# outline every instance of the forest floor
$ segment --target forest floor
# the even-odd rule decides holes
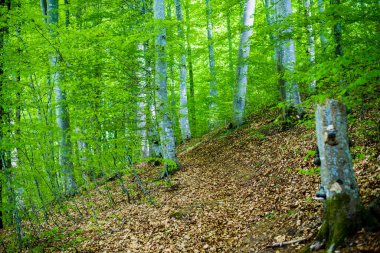
[[[67,216],[55,217],[60,227],[72,232],[53,242],[45,241],[51,251],[84,252],[275,252],[294,252],[311,242],[321,224],[323,204],[313,198],[319,187],[319,178],[318,171],[313,164],[313,152],[315,145],[315,130],[304,126],[297,126],[285,131],[268,119],[260,118],[252,118],[247,124],[236,130],[220,129],[198,139],[194,139],[178,147],[178,155],[182,168],[165,183],[147,183],[149,177],[157,172],[156,168],[149,166],[140,175],[156,206],[146,203],[143,194],[136,188],[130,205],[116,180],[80,196],[75,201],[80,213],[73,208],[67,211],[72,219],[68,222]],[[370,139],[359,138],[360,134],[356,134],[353,155],[355,163],[355,170],[363,203],[367,204],[380,196],[380,147]],[[362,230],[354,238],[349,240],[346,247],[339,252],[380,252],[380,233],[372,233]],[[275,243],[294,241],[300,241],[286,246],[274,247]],[[125,181],[137,180],[130,177],[125,177]],[[358,133],[358,128],[350,128]]]

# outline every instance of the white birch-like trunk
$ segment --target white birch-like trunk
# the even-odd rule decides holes
[[[150,126],[148,134],[150,146],[149,144],[149,156],[154,157],[162,157],[162,148],[160,144],[158,130],[159,124],[157,124],[157,120],[156,109],[155,103],[154,94],[150,94],[150,97],[148,101],[150,114],[151,126]]]
[[[295,45],[294,41],[291,37],[293,30],[292,26],[287,27],[283,32],[288,37],[279,42],[283,57],[282,57],[282,65],[284,66],[285,70],[291,73],[294,72],[294,68],[296,61],[295,49]],[[299,95],[298,85],[295,81],[291,80],[285,80],[285,96],[286,102],[292,106],[297,109],[300,114],[302,112],[300,94]],[[276,5],[277,20],[283,21],[287,17],[292,14],[291,0],[279,0]]]
[[[275,20],[275,7],[273,1],[274,0],[265,0],[264,3],[266,10],[266,19],[269,26],[271,26],[274,24]],[[275,35],[271,34],[270,37],[271,42],[274,44],[274,52],[273,57],[274,61],[277,61],[277,54],[279,50],[279,46],[278,43],[277,38]]]
[[[210,92],[209,90],[210,98],[211,100],[209,105],[210,117],[209,127],[212,131],[216,125],[216,116],[215,114],[217,110],[217,103],[216,105],[217,93],[216,73],[215,64],[215,57],[213,41],[213,32],[212,13],[212,9],[211,5],[210,0],[206,0],[206,7],[207,29],[208,44],[209,54],[209,58],[210,80]]]
[[[65,94],[60,85],[60,74],[57,69],[59,65],[59,57],[57,51],[55,54],[49,55],[49,59],[52,70],[52,73],[50,79],[53,86],[55,97],[55,108],[56,118],[57,124],[60,130],[59,151],[59,162],[63,175],[63,180],[66,193],[70,195],[74,194],[77,188],[73,172],[73,165],[70,159],[72,152],[72,147],[69,134],[70,128],[68,111],[67,107]],[[58,22],[58,0],[49,0],[45,3],[47,4],[46,8],[42,7],[42,11],[46,10],[47,16],[47,23],[55,26]],[[52,32],[51,36],[54,38],[55,35]]]
[[[226,15],[227,34],[228,42],[228,53],[229,71],[229,81],[233,91],[234,88],[234,81],[233,60],[232,37],[231,18],[231,11],[232,10],[228,9]]]
[[[306,26],[308,37],[308,49],[309,61],[313,66],[315,63],[315,38],[313,34],[313,27],[311,23],[310,24],[310,19],[312,16],[311,10],[311,6],[313,2],[312,0],[305,0],[304,3],[305,8],[306,10],[306,14],[308,21],[307,28]],[[309,85],[312,90],[315,90],[316,86],[316,81],[315,79],[311,81]]]
[[[325,51],[326,48],[328,43],[327,37],[325,29],[325,20],[323,17],[320,24],[320,40],[323,51]],[[325,9],[324,4],[324,0],[318,0],[318,5],[319,13],[323,15],[324,15]]]
[[[167,73],[166,50],[166,32],[165,28],[161,27],[159,29],[159,33],[156,40],[156,48],[157,56],[155,68],[155,81],[157,89],[156,97],[157,99],[157,107],[160,119],[159,118],[160,130],[160,137],[163,154],[163,158],[166,159],[171,160],[178,164],[177,158],[176,157],[175,140],[172,124],[170,119],[168,110],[167,105],[168,100],[167,95]],[[154,18],[160,21],[165,19],[165,13],[164,0],[154,0]]]
[[[243,19],[243,30],[241,34],[241,37],[239,49],[237,70],[236,79],[236,83],[234,91],[233,110],[232,124],[235,126],[240,126],[243,122],[244,113],[245,107],[245,101],[247,86],[248,62],[247,62],[250,52],[251,37],[253,32],[252,26],[254,21],[255,0],[246,0],[245,5]]]
[[[180,125],[181,135],[183,140],[187,140],[191,138],[191,135],[188,112],[187,86],[186,82],[187,80],[187,74],[186,61],[187,63],[186,55],[185,40],[184,31],[182,25],[183,18],[182,11],[181,0],[175,0],[175,7],[177,20],[179,21],[178,28],[178,35],[181,40],[181,44],[180,48],[181,52],[179,65],[180,63],[180,117],[179,122],[180,120]]]
[[[138,103],[137,114],[137,121],[138,135],[140,136],[141,148],[141,157],[145,158],[149,157],[149,145],[146,126],[147,126],[147,119],[146,114],[147,110],[146,95],[146,64],[145,60],[143,56],[138,56],[138,62],[140,63],[139,70],[137,74],[139,85]],[[145,50],[145,47],[143,43],[138,45],[138,50],[140,54],[144,54]]]

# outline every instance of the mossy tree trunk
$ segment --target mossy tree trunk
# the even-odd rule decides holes
[[[361,206],[357,184],[355,179],[348,141],[346,107],[340,102],[333,100],[328,100],[322,105],[318,105],[316,112],[316,125],[317,141],[320,154],[321,166],[321,187],[326,196],[324,221],[316,239],[319,244],[325,243],[327,252],[334,252],[337,246],[342,243],[345,238],[356,231],[360,227],[361,219]]]

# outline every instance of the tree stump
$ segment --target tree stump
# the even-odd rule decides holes
[[[317,105],[316,116],[316,130],[321,166],[321,190],[325,193],[324,220],[315,242],[310,246],[310,250],[316,249],[316,245],[325,245],[327,252],[334,252],[337,246],[342,243],[345,238],[356,231],[360,227],[361,219],[361,205],[356,180],[354,174],[351,156],[349,150],[349,141],[347,131],[347,122],[346,107],[341,103],[337,101],[328,99],[323,105]]]

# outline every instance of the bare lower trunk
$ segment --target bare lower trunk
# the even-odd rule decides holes
[[[157,53],[155,79],[157,89],[156,99],[157,97],[157,107],[160,117],[159,126],[160,124],[160,138],[163,155],[164,159],[173,161],[176,165],[178,162],[176,156],[175,141],[173,129],[168,110],[167,105],[168,98],[167,97],[167,73],[166,50],[166,32],[165,28],[159,28],[159,33],[156,40],[156,51]],[[164,4],[164,0],[154,0],[154,16],[156,19],[163,20],[165,19]]]
[[[316,239],[321,243],[325,240],[327,252],[333,252],[346,237],[355,232],[359,228],[361,220],[360,214],[361,212],[361,207],[357,184],[355,179],[348,141],[346,107],[342,104],[334,100],[328,100],[322,105],[318,105],[316,112],[316,126],[317,140],[321,164],[321,191],[326,200],[325,207],[325,215],[323,224]]]

